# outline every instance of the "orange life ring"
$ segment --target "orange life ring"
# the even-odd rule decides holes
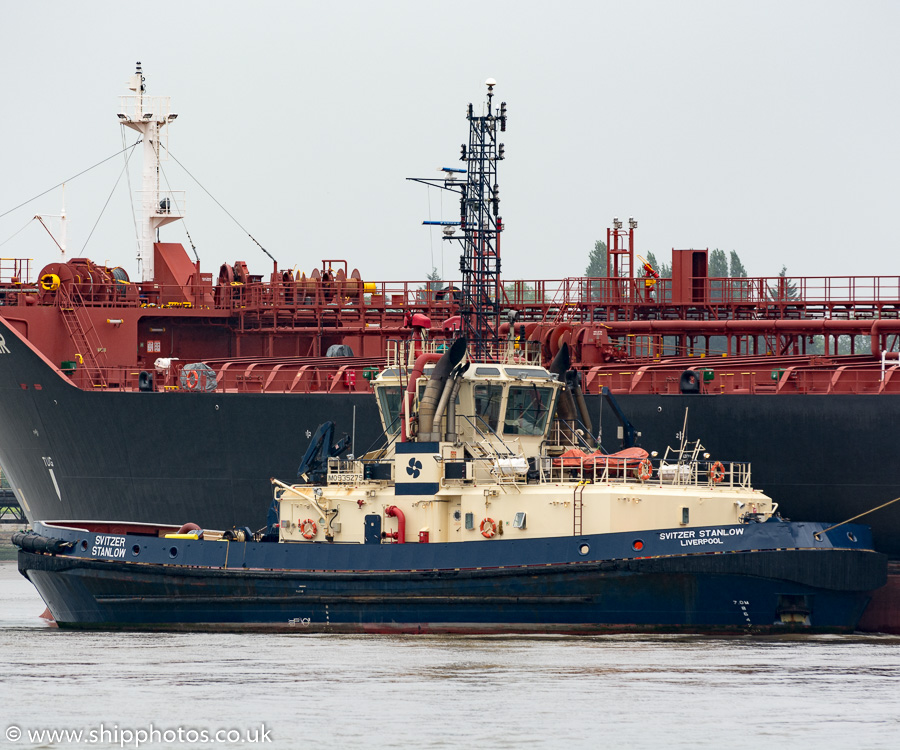
[[[491,518],[487,517],[481,521],[480,528],[482,536],[488,539],[492,538],[497,533],[497,525]]]
[[[317,533],[317,524],[311,519],[305,519],[299,526],[299,530],[301,534],[305,539],[309,540],[315,537]]]
[[[197,370],[189,370],[186,379],[187,385],[189,389],[194,389],[198,386],[199,378]]]
[[[723,465],[720,461],[716,461],[709,469],[709,477],[712,482],[716,484],[720,483],[724,479],[725,473],[725,469]]]
[[[641,481],[645,481],[651,478],[653,471],[652,463],[649,459],[645,458],[640,463],[636,470],[636,474]]]

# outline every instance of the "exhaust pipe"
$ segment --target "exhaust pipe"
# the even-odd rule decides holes
[[[419,442],[434,442],[440,440],[440,430],[435,431],[435,416],[439,402],[442,398],[447,380],[452,370],[461,362],[467,351],[467,340],[463,337],[456,340],[450,348],[440,359],[435,366],[419,405]]]
[[[469,366],[469,361],[458,367],[453,376],[450,396],[448,400],[447,411],[447,425],[445,437],[445,441],[455,443],[458,437],[455,430],[456,422],[456,399],[462,384],[463,376]]]
[[[577,418],[576,405],[571,391],[566,387],[560,391],[555,418],[560,422],[561,430],[564,437],[573,442],[575,441],[575,425]],[[567,383],[565,376],[571,365],[571,361],[568,344],[563,343],[548,369],[552,373],[556,374],[563,383]]]

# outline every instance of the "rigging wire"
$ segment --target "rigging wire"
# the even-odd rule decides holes
[[[182,216],[181,222],[186,234],[196,260],[198,263],[200,260],[198,254],[187,227],[185,219]],[[170,194],[174,194],[166,174],[160,163],[159,168],[162,174],[169,192]]]
[[[126,158],[126,162],[118,177],[97,218],[82,248],[81,254],[83,255],[85,249],[101,219],[127,167],[128,161],[133,153],[134,148],[138,145],[137,141],[131,148],[131,151]]]
[[[175,161],[196,183],[235,223],[238,227],[244,231],[247,235],[273,262],[278,263],[275,259],[249,232],[199,181],[175,156],[171,151],[162,144],[160,144]]]
[[[6,244],[23,231],[29,226],[34,219],[34,217],[29,218],[25,225],[18,230],[12,235],[8,238],[2,242],[0,242],[0,247]]]
[[[434,257],[433,246],[434,228],[431,224],[432,219],[431,206],[431,184],[426,184],[426,193],[428,208],[429,231],[430,253],[432,269],[429,273],[433,272],[434,266]]]
[[[0,219],[5,216],[34,201],[66,183],[71,181],[91,170],[116,157],[130,148],[132,149],[143,140],[139,139],[131,146],[123,149],[97,163],[92,166],[61,182],[35,196],[12,208],[0,214]]]
[[[135,212],[133,195],[131,191],[131,186],[130,171],[127,169],[130,156],[124,156],[127,180],[129,191],[129,201],[132,215],[135,234],[136,246],[138,257],[140,257],[140,234]],[[123,146],[125,145],[125,127],[123,123],[120,128]]]

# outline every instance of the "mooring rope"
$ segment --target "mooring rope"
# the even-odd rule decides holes
[[[869,514],[886,507],[900,500],[900,496],[892,500],[855,516],[842,522],[832,526],[822,531],[814,533],[814,536],[818,542],[820,539],[820,535],[828,532],[845,524],[849,523]]]

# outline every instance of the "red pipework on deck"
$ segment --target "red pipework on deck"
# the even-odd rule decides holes
[[[385,515],[389,517],[396,517],[398,520],[398,532],[385,532],[384,537],[392,539],[396,543],[401,544],[405,543],[405,529],[406,523],[405,516],[402,510],[397,507],[392,505],[385,510]]]

